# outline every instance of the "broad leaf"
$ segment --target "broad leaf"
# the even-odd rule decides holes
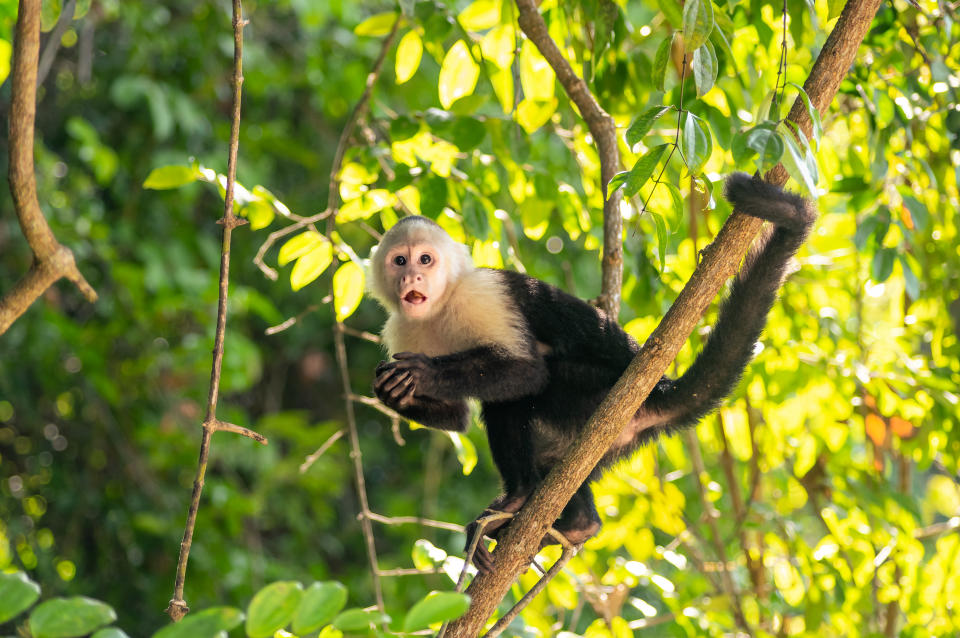
[[[655,55],[652,72],[652,81],[654,85],[658,90],[663,91],[665,87],[665,80],[667,68],[670,57],[670,51],[673,39],[676,34],[674,33],[662,41],[658,47]]]
[[[694,51],[691,66],[698,97],[700,97],[707,93],[715,84],[718,74],[718,63],[715,51],[712,44],[708,41]]]
[[[440,623],[457,618],[467,611],[470,604],[470,597],[465,594],[453,592],[435,592],[430,593],[423,599],[417,602],[410,610],[403,623],[404,631],[411,632],[427,629],[430,625]]]
[[[711,0],[688,0],[684,3],[683,14],[683,27],[685,52],[690,54],[706,43],[714,27],[714,14]]]
[[[292,291],[299,290],[313,281],[323,273],[332,262],[333,254],[333,245],[324,239],[324,241],[298,258],[291,272],[290,278]]]
[[[327,241],[325,237],[316,231],[308,230],[288,240],[281,248],[278,257],[278,265],[283,266],[290,262],[315,249]]]
[[[303,594],[303,588],[301,583],[294,581],[280,581],[269,584],[256,593],[248,606],[245,627],[247,633],[250,638],[267,638],[286,626],[293,618]]]
[[[651,177],[653,172],[660,161],[668,151],[669,144],[662,144],[652,148],[640,158],[637,161],[627,177],[624,187],[623,197],[628,198],[633,197]]]
[[[293,618],[292,629],[295,634],[300,635],[312,633],[330,622],[339,611],[343,609],[347,601],[347,588],[341,583],[335,581],[315,582],[305,590]]]
[[[458,40],[449,50],[444,58],[439,75],[438,85],[439,99],[442,106],[448,109],[456,100],[473,93],[479,74],[479,67],[473,59],[466,43],[462,40]]]
[[[333,277],[333,287],[334,303],[337,321],[342,321],[351,315],[357,308],[363,296],[365,279],[363,269],[352,261],[348,261],[338,268]]]
[[[630,125],[625,134],[625,139],[628,146],[632,147],[642,140],[652,128],[655,122],[662,116],[674,108],[671,106],[657,106],[649,109],[642,114]]]
[[[152,638],[218,638],[243,622],[244,615],[240,610],[232,607],[215,607],[198,612],[192,612],[179,622],[171,624],[154,633]]]
[[[160,190],[177,188],[193,182],[200,178],[200,173],[195,167],[178,165],[169,165],[153,169],[143,183],[143,188]]]
[[[4,623],[18,615],[30,607],[38,598],[40,594],[40,587],[23,572],[0,573],[0,623]]]
[[[416,72],[420,65],[423,51],[423,44],[419,34],[414,30],[410,30],[403,36],[398,45],[396,54],[395,71],[397,84],[402,84],[408,81]]]
[[[29,621],[31,632],[35,638],[73,638],[90,634],[99,628],[116,620],[116,614],[110,606],[98,600],[79,596],[70,598],[53,598],[38,605],[30,614]]]
[[[696,174],[701,172],[704,166],[709,159],[712,152],[712,138],[707,124],[693,113],[687,113],[681,140],[684,157],[690,172]]]
[[[818,110],[813,106],[811,101],[805,90],[801,86],[794,83],[789,83],[793,86],[798,89],[801,98],[804,104],[812,123],[812,130],[813,138],[819,148],[823,133],[823,124]]]
[[[374,628],[379,624],[389,622],[390,617],[376,610],[366,610],[358,608],[353,608],[345,611],[339,614],[334,618],[333,623],[334,628],[347,633],[367,631]]]

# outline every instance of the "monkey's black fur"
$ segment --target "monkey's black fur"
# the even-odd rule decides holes
[[[419,354],[401,354],[398,361],[380,364],[375,391],[389,405],[397,403],[388,386],[389,371],[399,366],[416,377],[415,405],[397,408],[402,414],[431,427],[461,431],[467,427],[466,398],[479,398],[492,455],[504,483],[504,495],[492,503],[490,508],[515,512],[563,454],[638,351],[638,344],[613,320],[585,302],[537,279],[516,272],[496,271],[523,321],[529,356],[519,358],[494,345],[436,357]],[[741,173],[729,177],[726,184],[726,198],[740,211],[773,223],[774,229],[754,249],[735,280],[703,350],[685,374],[675,380],[665,377],[657,384],[619,440],[609,449],[589,478],[594,481],[602,470],[656,435],[694,424],[733,390],[750,358],[793,255],[806,239],[816,215],[805,199]],[[577,543],[595,534],[600,523],[587,480],[567,505],[555,527]],[[489,557],[481,549],[480,561],[489,568]]]

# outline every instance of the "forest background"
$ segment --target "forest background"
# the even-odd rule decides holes
[[[821,219],[773,313],[754,362],[731,399],[692,433],[661,440],[601,480],[596,491],[604,527],[511,627],[509,635],[726,635],[943,636],[960,630],[960,429],[958,425],[960,245],[957,236],[960,172],[960,36],[956,2],[884,3],[818,132],[795,142],[782,119],[843,7],[840,2],[709,2],[710,28],[700,35],[679,3],[548,0],[538,5],[555,42],[617,125],[625,191],[621,323],[642,341],[670,305],[730,210],[720,195],[725,174],[768,168],[783,158],[796,191],[815,194]],[[521,269],[587,299],[600,295],[603,224],[600,166],[594,141],[546,62],[517,28],[512,2],[291,2],[245,2],[243,111],[237,172],[239,213],[251,223],[235,232],[219,417],[268,436],[268,446],[226,432],[215,435],[184,592],[191,607],[238,606],[271,581],[340,581],[355,608],[377,603],[398,619],[430,590],[453,590],[448,572],[462,553],[463,533],[421,524],[372,521],[378,574],[373,573],[360,512],[465,523],[495,495],[499,486],[479,427],[460,438],[406,426],[366,402],[381,349],[365,337],[378,331],[384,313],[363,295],[362,265],[378,233],[408,211],[427,213],[470,247],[478,264]],[[233,39],[228,2],[45,1],[35,146],[39,201],[51,226],[100,297],[91,305],[67,281],[55,285],[0,337],[0,570],[24,570],[49,596],[86,595],[108,602],[129,635],[147,635],[164,625],[198,454],[216,316],[221,200],[230,125]],[[0,198],[0,291],[7,292],[29,267],[31,258],[8,197]],[[8,74],[17,4],[0,1],[0,78]],[[366,483],[361,506],[348,427],[352,410]],[[670,372],[683,371],[707,333],[698,329]],[[10,81],[0,86],[0,111],[9,112]],[[301,472],[301,464],[326,442],[331,444]],[[338,207],[334,233],[325,213]],[[412,567],[435,574],[395,575]]]

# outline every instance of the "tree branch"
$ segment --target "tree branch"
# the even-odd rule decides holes
[[[20,0],[14,47],[9,130],[9,161],[8,178],[11,194],[22,231],[34,255],[33,263],[27,273],[0,300],[0,335],[49,287],[63,276],[71,280],[91,303],[97,301],[97,294],[77,268],[72,251],[58,243],[41,210],[37,196],[34,163],[34,136],[40,31],[40,0]]]
[[[762,224],[760,220],[735,212],[727,221],[713,243],[705,249],[703,259],[676,301],[598,409],[576,441],[502,533],[493,556],[493,572],[478,574],[466,592],[472,596],[471,606],[465,615],[451,624],[448,635],[452,638],[476,636],[509,589],[515,575],[527,567],[541,540],[574,492],[584,481],[669,365],[724,282],[733,273]],[[855,58],[857,50],[880,4],[880,0],[850,0],[826,42],[804,86],[813,104],[821,113],[830,104],[841,81]],[[799,98],[788,117],[807,132],[812,125]],[[768,181],[782,185],[786,180],[786,171],[778,167],[767,175]],[[518,5],[530,4],[530,0],[517,0]]]
[[[620,212],[621,189],[608,194],[607,185],[619,168],[620,160],[614,119],[602,109],[588,88],[585,81],[577,75],[550,36],[546,25],[537,8],[535,0],[515,0],[519,11],[518,23],[525,34],[534,44],[550,65],[571,101],[576,105],[588,128],[597,146],[601,169],[601,190],[604,200],[604,244],[602,264],[602,287],[600,297],[600,307],[612,318],[618,317],[621,297],[623,260],[622,239],[622,218]]]

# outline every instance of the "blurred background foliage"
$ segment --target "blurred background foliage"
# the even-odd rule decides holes
[[[942,636],[960,632],[960,506],[958,182],[960,178],[960,33],[956,6],[946,2],[885,2],[813,145],[820,221],[773,313],[755,361],[732,398],[694,431],[653,444],[600,482],[596,493],[605,527],[511,629],[514,635],[715,635]],[[245,210],[254,228],[235,233],[220,419],[253,427],[271,439],[267,448],[233,435],[216,435],[186,583],[190,606],[241,605],[270,580],[337,580],[348,585],[354,606],[374,600],[346,439],[337,442],[304,474],[302,460],[344,426],[344,401],[332,348],[334,313],[326,251],[344,263],[362,261],[380,231],[408,211],[431,215],[471,248],[478,263],[521,269],[587,299],[599,294],[601,234],[599,164],[587,130],[535,48],[518,33],[513,3],[494,0],[319,1],[245,2],[245,80],[238,178],[253,194]],[[58,239],[72,249],[101,299],[91,306],[66,284],[56,285],[0,338],[0,569],[25,569],[50,594],[87,594],[109,602],[131,635],[147,634],[163,624],[196,463],[215,320],[221,199],[202,178],[226,169],[232,42],[228,2],[74,2],[75,18],[54,29],[60,2],[46,2],[50,64],[38,95],[36,165],[40,201]],[[626,223],[622,322],[640,339],[649,333],[696,265],[696,256],[729,213],[719,187],[731,170],[756,170],[758,158],[737,141],[752,127],[784,115],[774,99],[785,5],[788,12],[786,81],[801,85],[842,7],[838,1],[731,1],[713,4],[715,26],[707,43],[716,84],[686,72],[682,105],[703,122],[683,150],[662,161],[664,185],[645,184],[623,207]],[[641,112],[681,101],[682,7],[674,1],[545,0],[540,6],[555,40],[624,132]],[[371,509],[382,514],[467,522],[497,493],[496,478],[479,427],[456,446],[443,434],[403,427],[399,446],[386,417],[360,406],[358,424]],[[267,279],[252,261],[269,233],[327,209],[329,176],[338,139],[400,9],[406,12],[339,175],[340,212],[334,251],[319,238],[299,253],[277,241],[265,255],[280,279]],[[460,550],[462,535],[413,525],[375,527],[381,568],[404,567]],[[0,286],[8,290],[30,262],[8,197],[0,200]],[[398,617],[430,589],[452,588],[443,574],[383,579],[387,611]],[[378,346],[349,338],[349,377],[354,392],[368,395]],[[625,168],[677,135],[675,109],[635,144],[620,143]],[[350,328],[377,332],[384,314],[366,298],[341,312]],[[0,1],[0,77],[7,74],[16,2]],[[699,331],[675,364],[682,371],[706,333]],[[299,321],[275,335],[264,331],[291,316]],[[3,82],[0,109],[9,107],[9,82]]]

